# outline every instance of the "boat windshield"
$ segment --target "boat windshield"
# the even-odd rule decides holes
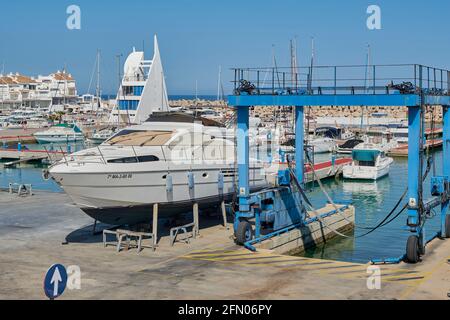
[[[106,141],[105,144],[111,145],[128,146],[161,146],[167,143],[171,139],[173,135],[173,131],[159,131],[127,130],[123,130],[118,133]]]

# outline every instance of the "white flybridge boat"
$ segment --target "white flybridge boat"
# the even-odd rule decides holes
[[[232,199],[237,181],[237,167],[235,159],[235,146],[233,142],[217,135],[219,127],[207,125],[207,119],[201,124],[187,118],[196,118],[185,114],[166,113],[166,117],[157,116],[142,124],[123,129],[98,147],[78,152],[49,168],[49,172],[52,177],[85,213],[97,220],[108,224],[121,225],[150,221],[154,203],[159,204],[159,216],[167,216],[190,211],[194,202],[199,204],[200,209],[218,204],[222,199]],[[251,190],[260,190],[268,185],[262,163],[252,159],[249,174]]]
[[[133,50],[126,59],[124,66],[124,73],[117,96],[117,102],[116,106],[112,111],[109,122],[117,125],[132,124],[142,124],[153,112],[164,111],[169,111],[169,104],[162,62],[159,49],[158,41],[156,35],[154,37],[154,54],[152,60],[145,60],[144,52]]]
[[[75,153],[49,168],[49,173],[52,177],[84,212],[98,221],[115,225],[131,224],[151,221],[153,205],[158,204],[160,217],[174,215],[190,211],[193,203],[198,203],[200,208],[208,208],[226,199],[231,199],[235,194],[237,182],[237,167],[235,154],[234,131],[212,120],[180,112],[167,112],[169,109],[163,71],[156,35],[153,61],[144,61],[144,53],[133,51],[126,60],[124,69],[125,73],[117,97],[117,106],[111,114],[110,122],[116,124],[133,123],[115,134],[99,146]],[[268,185],[263,164],[256,160],[251,160],[249,179],[252,190],[260,190]]]
[[[352,156],[353,162],[350,164],[343,167],[343,175],[345,179],[362,180],[377,180],[389,174],[390,167],[394,160],[386,156],[384,150],[378,145],[370,143],[364,143],[357,146],[353,149]]]
[[[39,144],[54,143],[62,143],[84,141],[84,135],[80,128],[74,124],[64,124],[60,124],[53,126],[49,129],[45,131],[42,131],[34,133],[35,138]]]

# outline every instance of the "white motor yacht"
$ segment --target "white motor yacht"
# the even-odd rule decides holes
[[[314,154],[319,154],[330,153],[334,151],[337,145],[335,141],[333,139],[324,137],[314,137],[313,139],[307,142],[308,148],[309,146],[312,150]]]
[[[45,131],[35,132],[34,136],[38,142],[38,143],[42,144],[49,143],[63,143],[80,141],[84,141],[84,136],[81,130],[76,125],[72,124],[58,124]]]
[[[343,175],[345,179],[362,180],[377,180],[389,174],[391,164],[395,161],[392,158],[386,157],[385,153],[382,148],[378,145],[370,143],[365,143],[357,146],[353,149],[352,156],[353,160],[351,164],[344,166],[343,171]]]
[[[112,136],[117,132],[117,128],[107,128],[103,130],[101,130],[93,134],[88,140],[89,141],[94,144],[101,144]]]
[[[151,221],[153,204],[159,204],[159,216],[167,216],[190,211],[193,203],[198,203],[201,208],[210,207],[218,203],[223,199],[231,199],[235,192],[237,180],[237,167],[235,159],[235,146],[233,142],[216,134],[219,130],[214,126],[209,128],[205,123],[183,122],[190,115],[170,114],[167,122],[161,116],[140,125],[128,127],[121,130],[98,147],[78,152],[50,167],[49,172],[52,177],[84,212],[98,221],[116,225],[130,224]],[[251,191],[262,189],[268,185],[262,163],[251,159],[249,176]]]

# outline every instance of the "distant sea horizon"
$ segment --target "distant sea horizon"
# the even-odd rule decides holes
[[[170,95],[168,96],[169,100],[192,100],[196,99],[196,95]],[[217,100],[217,95],[198,95],[197,98],[201,100],[206,100],[213,101]],[[102,94],[102,99],[107,100],[116,98],[116,95],[114,94],[104,94],[103,96]]]

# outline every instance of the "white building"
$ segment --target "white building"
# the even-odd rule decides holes
[[[0,75],[0,109],[7,110],[22,108],[26,108],[47,109],[53,111],[57,111],[53,109],[64,109],[65,105],[73,104],[77,102],[77,95],[76,82],[70,74],[63,71],[59,71],[46,76],[31,77],[17,74]]]
[[[124,75],[117,96],[117,105],[113,110],[110,117],[110,122],[115,123],[126,123],[139,124],[147,120],[151,113],[155,111],[169,111],[169,106],[168,99],[163,69],[156,34],[154,40],[154,55],[152,60],[145,60],[144,52],[133,50],[126,60],[124,66]]]

